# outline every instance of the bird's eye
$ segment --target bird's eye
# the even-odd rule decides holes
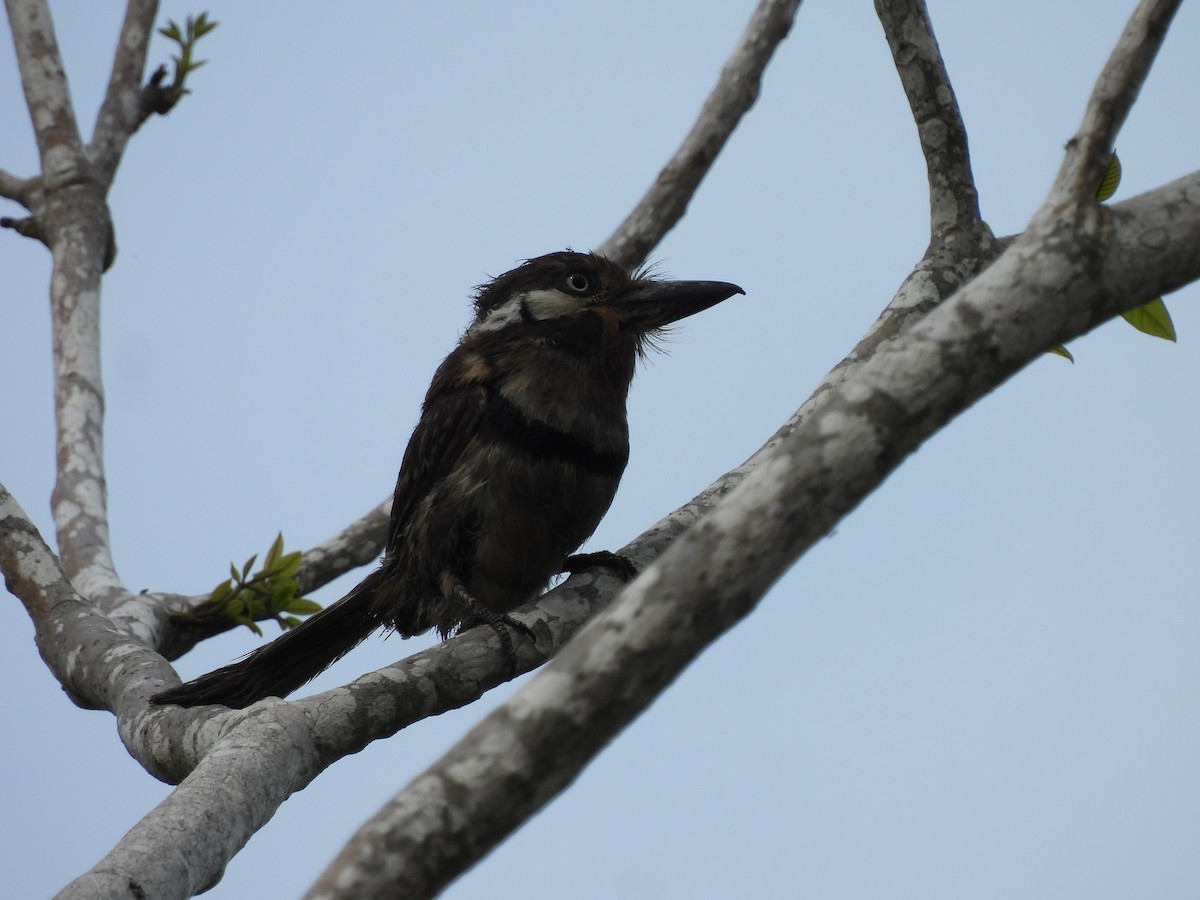
[[[572,273],[566,277],[565,282],[566,287],[572,292],[579,294],[584,294],[591,288],[591,282],[587,275],[582,273]]]

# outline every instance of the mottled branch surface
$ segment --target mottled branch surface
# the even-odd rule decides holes
[[[945,240],[951,232],[980,233],[982,229],[978,198],[970,162],[966,128],[936,40],[925,3],[920,0],[876,0],[876,8],[917,128],[921,148],[926,160],[930,194],[931,232],[933,240]]]
[[[35,215],[28,226],[52,251],[51,301],[54,345],[57,477],[52,504],[63,567],[74,585],[92,602],[112,606],[129,598],[116,573],[110,547],[103,451],[104,393],[100,365],[100,280],[116,249],[106,195],[126,140],[135,125],[130,110],[136,99],[157,3],[130,2],[121,32],[113,71],[97,124],[95,147],[83,147],[48,6],[43,0],[8,0],[7,8],[26,101],[39,152],[41,172],[36,193],[32,181],[11,185]]]

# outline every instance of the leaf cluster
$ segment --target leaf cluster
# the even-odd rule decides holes
[[[183,83],[188,74],[204,65],[208,60],[193,60],[193,49],[199,39],[216,28],[219,23],[209,20],[205,11],[196,17],[188,16],[182,29],[175,20],[168,20],[167,26],[158,29],[158,33],[180,45],[180,54],[171,56],[175,66],[174,85],[180,90],[186,92],[183,88]]]
[[[258,556],[253,554],[240,568],[235,564],[230,563],[230,577],[213,588],[208,600],[193,612],[180,617],[186,621],[197,622],[223,621],[232,625],[245,625],[261,637],[262,631],[256,623],[265,620],[275,620],[284,631],[300,624],[299,615],[307,615],[320,611],[321,605],[301,596],[297,576],[301,562],[301,551],[285,552],[281,532],[269,549],[259,570],[251,574]]]

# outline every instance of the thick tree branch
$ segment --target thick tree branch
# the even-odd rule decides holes
[[[597,251],[628,267],[640,265],[653,249],[684,215],[689,202],[734,129],[757,100],[763,73],[775,50],[787,35],[801,0],[761,0],[739,42],[723,68],[717,84],[704,104],[698,118],[678,150],[634,209]]]
[[[97,897],[151,897],[160,900],[183,900],[211,887],[218,881],[226,864],[290,794],[324,767],[314,767],[316,755],[312,731],[303,711],[292,704],[278,702],[239,713],[226,729],[221,742],[177,789],[126,834],[100,865],[71,882],[57,895],[60,900],[90,900]],[[204,810],[204,823],[199,822],[198,810]]]
[[[111,184],[127,142],[149,113],[143,114],[141,82],[145,68],[148,49],[158,11],[158,0],[129,0],[121,29],[107,90],[97,117],[89,150],[95,175],[107,189]]]
[[[930,195],[931,239],[936,242],[945,241],[951,233],[981,235],[983,228],[977,192],[971,168],[966,129],[923,0],[876,0],[876,8],[917,127],[922,151],[926,160]]]

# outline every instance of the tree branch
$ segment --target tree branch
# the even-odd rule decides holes
[[[34,207],[33,195],[40,189],[40,179],[34,178],[20,178],[0,168],[0,197],[11,200],[20,204],[27,210],[33,211]]]
[[[1096,190],[1106,170],[1116,137],[1132,106],[1155,58],[1181,0],[1142,0],[1130,18],[1116,46],[1106,62],[1088,102],[1080,128],[1067,145],[1065,155],[1052,188],[1043,208],[1047,215],[1055,215],[1065,204],[1083,207],[1094,206]]]
[[[75,703],[85,708],[114,710],[120,717],[145,706],[149,697],[172,672],[163,658],[114,628],[108,620],[75,592],[57,559],[13,496],[0,484],[0,567],[8,590],[22,601],[34,625],[36,643],[43,659]]]
[[[54,336],[57,469],[58,476],[52,500],[63,565],[77,588],[94,601],[104,595],[127,597],[116,576],[109,548],[105,484],[102,457],[103,394],[99,353],[99,315],[100,277],[112,246],[112,230],[103,187],[93,176],[83,151],[49,11],[43,0],[6,0],[21,77],[41,159],[44,208],[37,217],[37,234],[53,251],[51,301]]]
[[[923,0],[876,0],[875,5],[918,130],[920,145],[926,161],[930,195],[931,239],[936,242],[944,241],[952,233],[980,234],[983,230],[977,192],[971,168],[966,128]]]
[[[158,0],[129,0],[119,36],[114,62],[105,96],[97,116],[89,151],[96,176],[106,188],[110,186],[128,140],[150,113],[143,114],[141,99],[142,93],[141,83],[158,10]]]
[[[222,741],[178,788],[128,832],[100,864],[74,880],[56,896],[62,900],[90,900],[97,897],[152,897],[158,900],[184,900],[213,886],[221,877],[225,865],[291,793],[309,781],[299,771],[313,771],[315,752],[312,731],[303,711],[279,701],[240,712],[232,724],[227,722]]]
[[[717,84],[705,102],[695,123],[678,150],[634,209],[597,251],[627,267],[639,266],[652,250],[683,216],[692,197],[738,123],[754,104],[760,92],[762,75],[774,52],[791,28],[800,0],[760,0],[743,35],[723,68]]]
[[[238,627],[232,620],[190,615],[210,601],[209,595],[186,596],[160,593],[152,596],[153,602],[148,604],[143,596],[109,609],[116,625],[130,629],[169,659],[177,659],[202,641]],[[368,513],[322,543],[304,552],[297,579],[301,596],[314,591],[347,572],[376,560],[383,549],[392,501],[390,497]]]
[[[47,192],[87,176],[81,139],[70,100],[68,85],[48,6],[44,0],[5,0],[22,83],[41,160],[42,174]]]

